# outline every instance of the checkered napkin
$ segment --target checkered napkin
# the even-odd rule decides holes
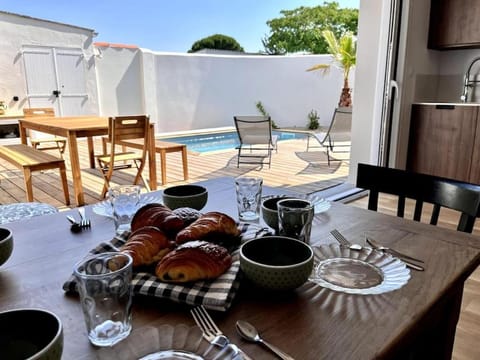
[[[161,282],[155,275],[145,272],[134,272],[132,277],[133,293],[138,294],[169,299],[176,302],[188,304],[194,306],[203,305],[208,309],[220,311],[225,311],[230,307],[239,287],[241,278],[240,271],[239,250],[235,250],[232,254],[232,264],[229,270],[216,279],[209,281],[198,281],[194,283],[178,285]],[[252,238],[271,234],[269,229],[261,227],[255,224],[240,223],[238,226],[241,232],[242,242],[252,239]],[[125,243],[128,233],[124,233],[115,237],[108,243],[101,243],[89,252],[89,254],[95,254],[111,251],[118,251],[119,247]],[[63,290],[67,292],[77,292],[75,277],[73,275],[63,284]]]

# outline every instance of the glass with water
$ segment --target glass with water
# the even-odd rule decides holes
[[[77,264],[74,271],[89,339],[92,344],[99,346],[112,346],[127,337],[132,330],[131,321],[132,289],[131,285],[132,273],[132,259],[129,255],[116,252],[108,252],[90,256]]]
[[[138,204],[140,199],[140,186],[134,185],[120,185],[109,189],[108,194],[113,212],[113,216],[115,224],[116,232],[120,234],[130,230],[131,221],[138,208]]]

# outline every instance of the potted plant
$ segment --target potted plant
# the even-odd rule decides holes
[[[0,100],[0,115],[6,114],[5,113],[5,112],[7,108],[7,106],[4,101]]]

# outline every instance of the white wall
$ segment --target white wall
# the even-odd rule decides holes
[[[94,65],[92,39],[95,34],[92,30],[33,18],[0,11],[0,32],[1,40],[0,63],[0,99],[6,102],[9,112],[18,112],[24,107],[28,107],[26,83],[21,53],[22,46],[26,45],[56,47],[70,47],[82,49],[86,62],[87,92],[89,99],[88,112],[94,114],[98,113],[98,100],[95,69]],[[14,101],[13,96],[18,96],[20,101]]]
[[[97,60],[102,115],[117,115],[144,112],[150,114],[152,120],[156,122],[156,132],[168,132],[229,126],[233,126],[233,116],[238,114],[247,115],[259,114],[254,104],[260,100],[276,124],[283,127],[290,126],[304,127],[308,122],[307,114],[313,109],[317,110],[321,124],[327,125],[338,102],[342,85],[342,73],[334,66],[328,74],[323,75],[319,72],[307,72],[306,69],[318,63],[331,63],[331,57],[327,55],[303,56],[243,56],[169,53],[154,52],[144,49],[139,50],[103,47]]]

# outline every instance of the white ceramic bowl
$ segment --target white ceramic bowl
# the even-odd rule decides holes
[[[256,285],[269,290],[289,290],[297,288],[306,282],[311,274],[313,269],[313,262],[314,258],[312,248],[307,244],[295,239],[281,236],[267,236],[248,241],[241,246],[240,251],[240,267],[248,279]]]
[[[54,360],[60,360],[62,355],[63,347],[63,330],[61,320],[54,314],[48,311],[40,309],[16,309],[0,313],[0,354],[2,359]]]

